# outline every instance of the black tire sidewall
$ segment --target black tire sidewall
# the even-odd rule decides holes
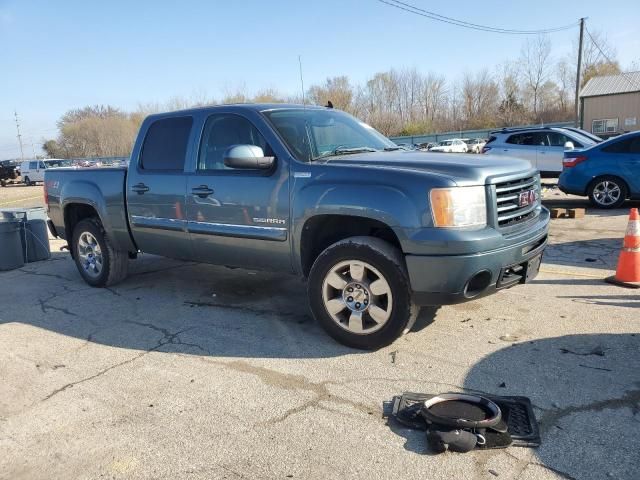
[[[330,336],[339,342],[350,347],[369,350],[377,349],[388,345],[401,336],[409,321],[411,314],[411,291],[408,278],[404,267],[373,246],[361,243],[348,243],[340,242],[328,248],[320,255],[314,264],[309,275],[308,290],[310,304],[313,315]],[[322,289],[325,276],[332,267],[338,263],[347,260],[360,260],[370,264],[382,273],[390,287],[393,298],[393,304],[391,316],[385,325],[379,330],[370,334],[362,335],[352,333],[337,325],[326,310],[322,296]]]
[[[601,176],[603,177],[598,177],[591,182],[589,186],[588,193],[589,200],[591,204],[598,208],[606,209],[610,209],[619,208],[625,201],[628,194],[626,184],[618,178],[606,176]],[[604,181],[609,181],[616,184],[620,188],[621,192],[619,200],[614,203],[610,205],[603,205],[597,202],[594,197],[594,192],[595,186]]]
[[[110,266],[110,253],[103,234],[102,227],[95,221],[90,219],[86,219],[79,222],[74,229],[72,240],[73,257],[79,272],[87,284],[92,286],[99,287],[105,286],[109,277]],[[92,277],[88,275],[80,263],[77,246],[79,237],[83,232],[89,232],[94,236],[100,247],[103,259],[103,267],[100,275],[96,277]]]

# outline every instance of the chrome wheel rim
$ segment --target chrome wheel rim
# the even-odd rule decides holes
[[[393,297],[388,281],[376,268],[365,262],[358,260],[346,260],[338,263],[331,268],[326,275],[322,287],[323,303],[328,314],[337,325],[351,333],[363,335],[372,333],[383,327],[391,316],[393,305]]]
[[[86,273],[90,276],[95,278],[99,276],[103,267],[103,258],[100,246],[93,234],[89,232],[83,232],[78,239],[77,253],[80,264]]]
[[[593,192],[593,196],[595,201],[599,204],[605,206],[609,206],[617,202],[620,198],[621,194],[621,190],[619,186],[614,182],[607,180],[599,182],[595,186]]]

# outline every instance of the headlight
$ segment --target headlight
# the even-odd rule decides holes
[[[430,202],[435,227],[480,227],[485,226],[487,221],[486,204],[486,195],[484,186],[476,186],[472,187],[435,188],[430,191]]]

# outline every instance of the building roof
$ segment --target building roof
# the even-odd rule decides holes
[[[590,79],[580,92],[580,97],[587,97],[636,92],[640,92],[640,71],[635,72],[627,72],[615,75],[597,76]]]

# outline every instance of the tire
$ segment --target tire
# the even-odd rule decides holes
[[[128,252],[123,252],[115,249],[112,244],[98,219],[94,217],[79,221],[73,233],[71,246],[74,260],[80,274],[87,283],[94,287],[102,287],[114,285],[126,278],[128,269]],[[99,262],[100,268],[96,268]]]
[[[403,257],[400,251],[385,241],[372,237],[351,237],[333,244],[323,251],[314,262],[309,275],[308,292],[311,309],[315,318],[331,337],[347,346],[360,349],[373,350],[390,344],[413,326],[419,311],[411,300],[411,288]],[[360,273],[360,266],[365,271],[364,276]]]
[[[7,183],[6,180],[2,179],[1,181],[0,179],[0,186],[2,187],[6,187]]]
[[[27,186],[31,186],[32,184],[28,176],[24,178],[24,184]]]
[[[623,204],[627,197],[628,193],[628,188],[625,182],[619,178],[612,176],[602,176],[595,179],[591,182],[588,188],[588,196],[591,204],[599,208],[608,209],[618,208]]]

